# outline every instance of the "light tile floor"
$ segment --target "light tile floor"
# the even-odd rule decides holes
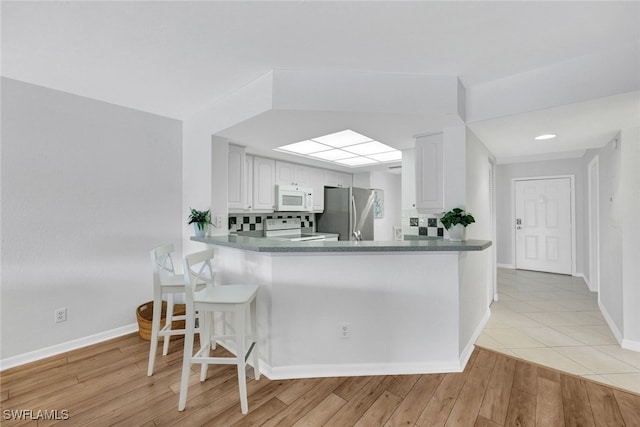
[[[499,300],[491,305],[491,317],[476,343],[481,346],[518,357],[536,363],[578,375],[607,384],[640,393],[640,353],[621,348],[603,317],[597,305],[597,294],[589,291],[583,279],[569,276],[520,270],[498,269],[498,288]]]

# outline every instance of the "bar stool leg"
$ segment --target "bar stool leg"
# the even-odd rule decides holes
[[[203,313],[201,313],[200,338],[200,349],[207,348],[201,355],[206,357],[210,356],[211,348],[211,336],[213,335],[212,324],[212,319],[213,313],[206,311]],[[202,382],[206,380],[208,368],[208,363],[202,363],[201,366],[200,381]]]
[[[190,373],[191,360],[193,355],[194,331],[195,324],[194,311],[188,307],[187,310],[185,324],[185,330],[184,349],[183,362],[178,409],[179,411],[183,411],[185,409],[187,397]]]
[[[150,342],[150,347],[147,376],[152,376],[153,374],[155,360],[156,356],[158,339],[160,327],[161,318],[162,298],[162,294],[158,290],[154,290],[153,310],[152,319],[152,330]]]
[[[245,368],[246,340],[246,329],[245,318],[247,314],[245,305],[243,309],[235,311],[236,344],[236,355],[238,376],[239,390],[242,414],[248,414],[248,409]]]
[[[174,307],[173,294],[169,294],[167,297],[167,304],[166,321],[165,325],[169,325],[168,329],[172,329],[172,323],[173,311]],[[163,352],[163,356],[166,356],[168,353],[169,345],[171,337],[164,335]]]
[[[252,352],[254,372],[254,379],[259,381],[260,375],[259,360],[258,341],[257,318],[256,310],[257,302],[257,298],[254,298],[250,305],[250,320],[252,341],[254,342],[254,346]]]

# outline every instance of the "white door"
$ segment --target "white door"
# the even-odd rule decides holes
[[[516,245],[516,268],[564,274],[572,274],[572,250],[571,203],[571,178],[519,180],[515,182],[515,209],[516,219],[515,223]]]

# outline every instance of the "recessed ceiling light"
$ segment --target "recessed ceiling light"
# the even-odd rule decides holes
[[[538,140],[546,140],[554,138],[558,135],[555,134],[544,134],[537,136],[533,139]]]

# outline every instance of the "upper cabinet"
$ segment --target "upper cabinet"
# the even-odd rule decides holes
[[[352,178],[351,174],[249,155],[244,152],[246,148],[229,144],[229,157],[228,206],[229,212],[273,212],[275,205],[275,185],[294,185],[313,188],[313,211],[321,213],[324,209],[324,186],[347,187],[352,186]]]
[[[444,184],[443,161],[443,134],[439,133],[416,138],[415,149],[415,202],[418,212],[423,213],[441,213],[444,208]]]
[[[228,209],[231,211],[245,210],[247,205],[247,196],[246,159],[245,148],[237,145],[229,144],[228,161]]]
[[[274,183],[275,177],[275,160],[246,155],[244,147],[229,144],[228,189],[228,212],[269,211],[273,211],[274,207],[275,187]]]
[[[281,161],[276,161],[275,164],[276,184],[283,185],[309,186],[309,171],[310,167]]]
[[[353,178],[352,174],[340,172],[332,170],[325,170],[325,177],[324,182],[326,186],[335,187],[344,187],[344,188],[352,186]]]
[[[276,162],[272,159],[268,159],[259,157],[254,157],[253,166],[253,204],[252,210],[264,210],[273,211],[275,204],[275,186],[274,182],[275,176],[275,166]]]
[[[403,210],[409,210],[416,209],[416,189],[415,166],[416,168],[415,159],[415,148],[410,148],[408,149],[402,150],[402,168],[401,181],[402,193],[401,204]]]

